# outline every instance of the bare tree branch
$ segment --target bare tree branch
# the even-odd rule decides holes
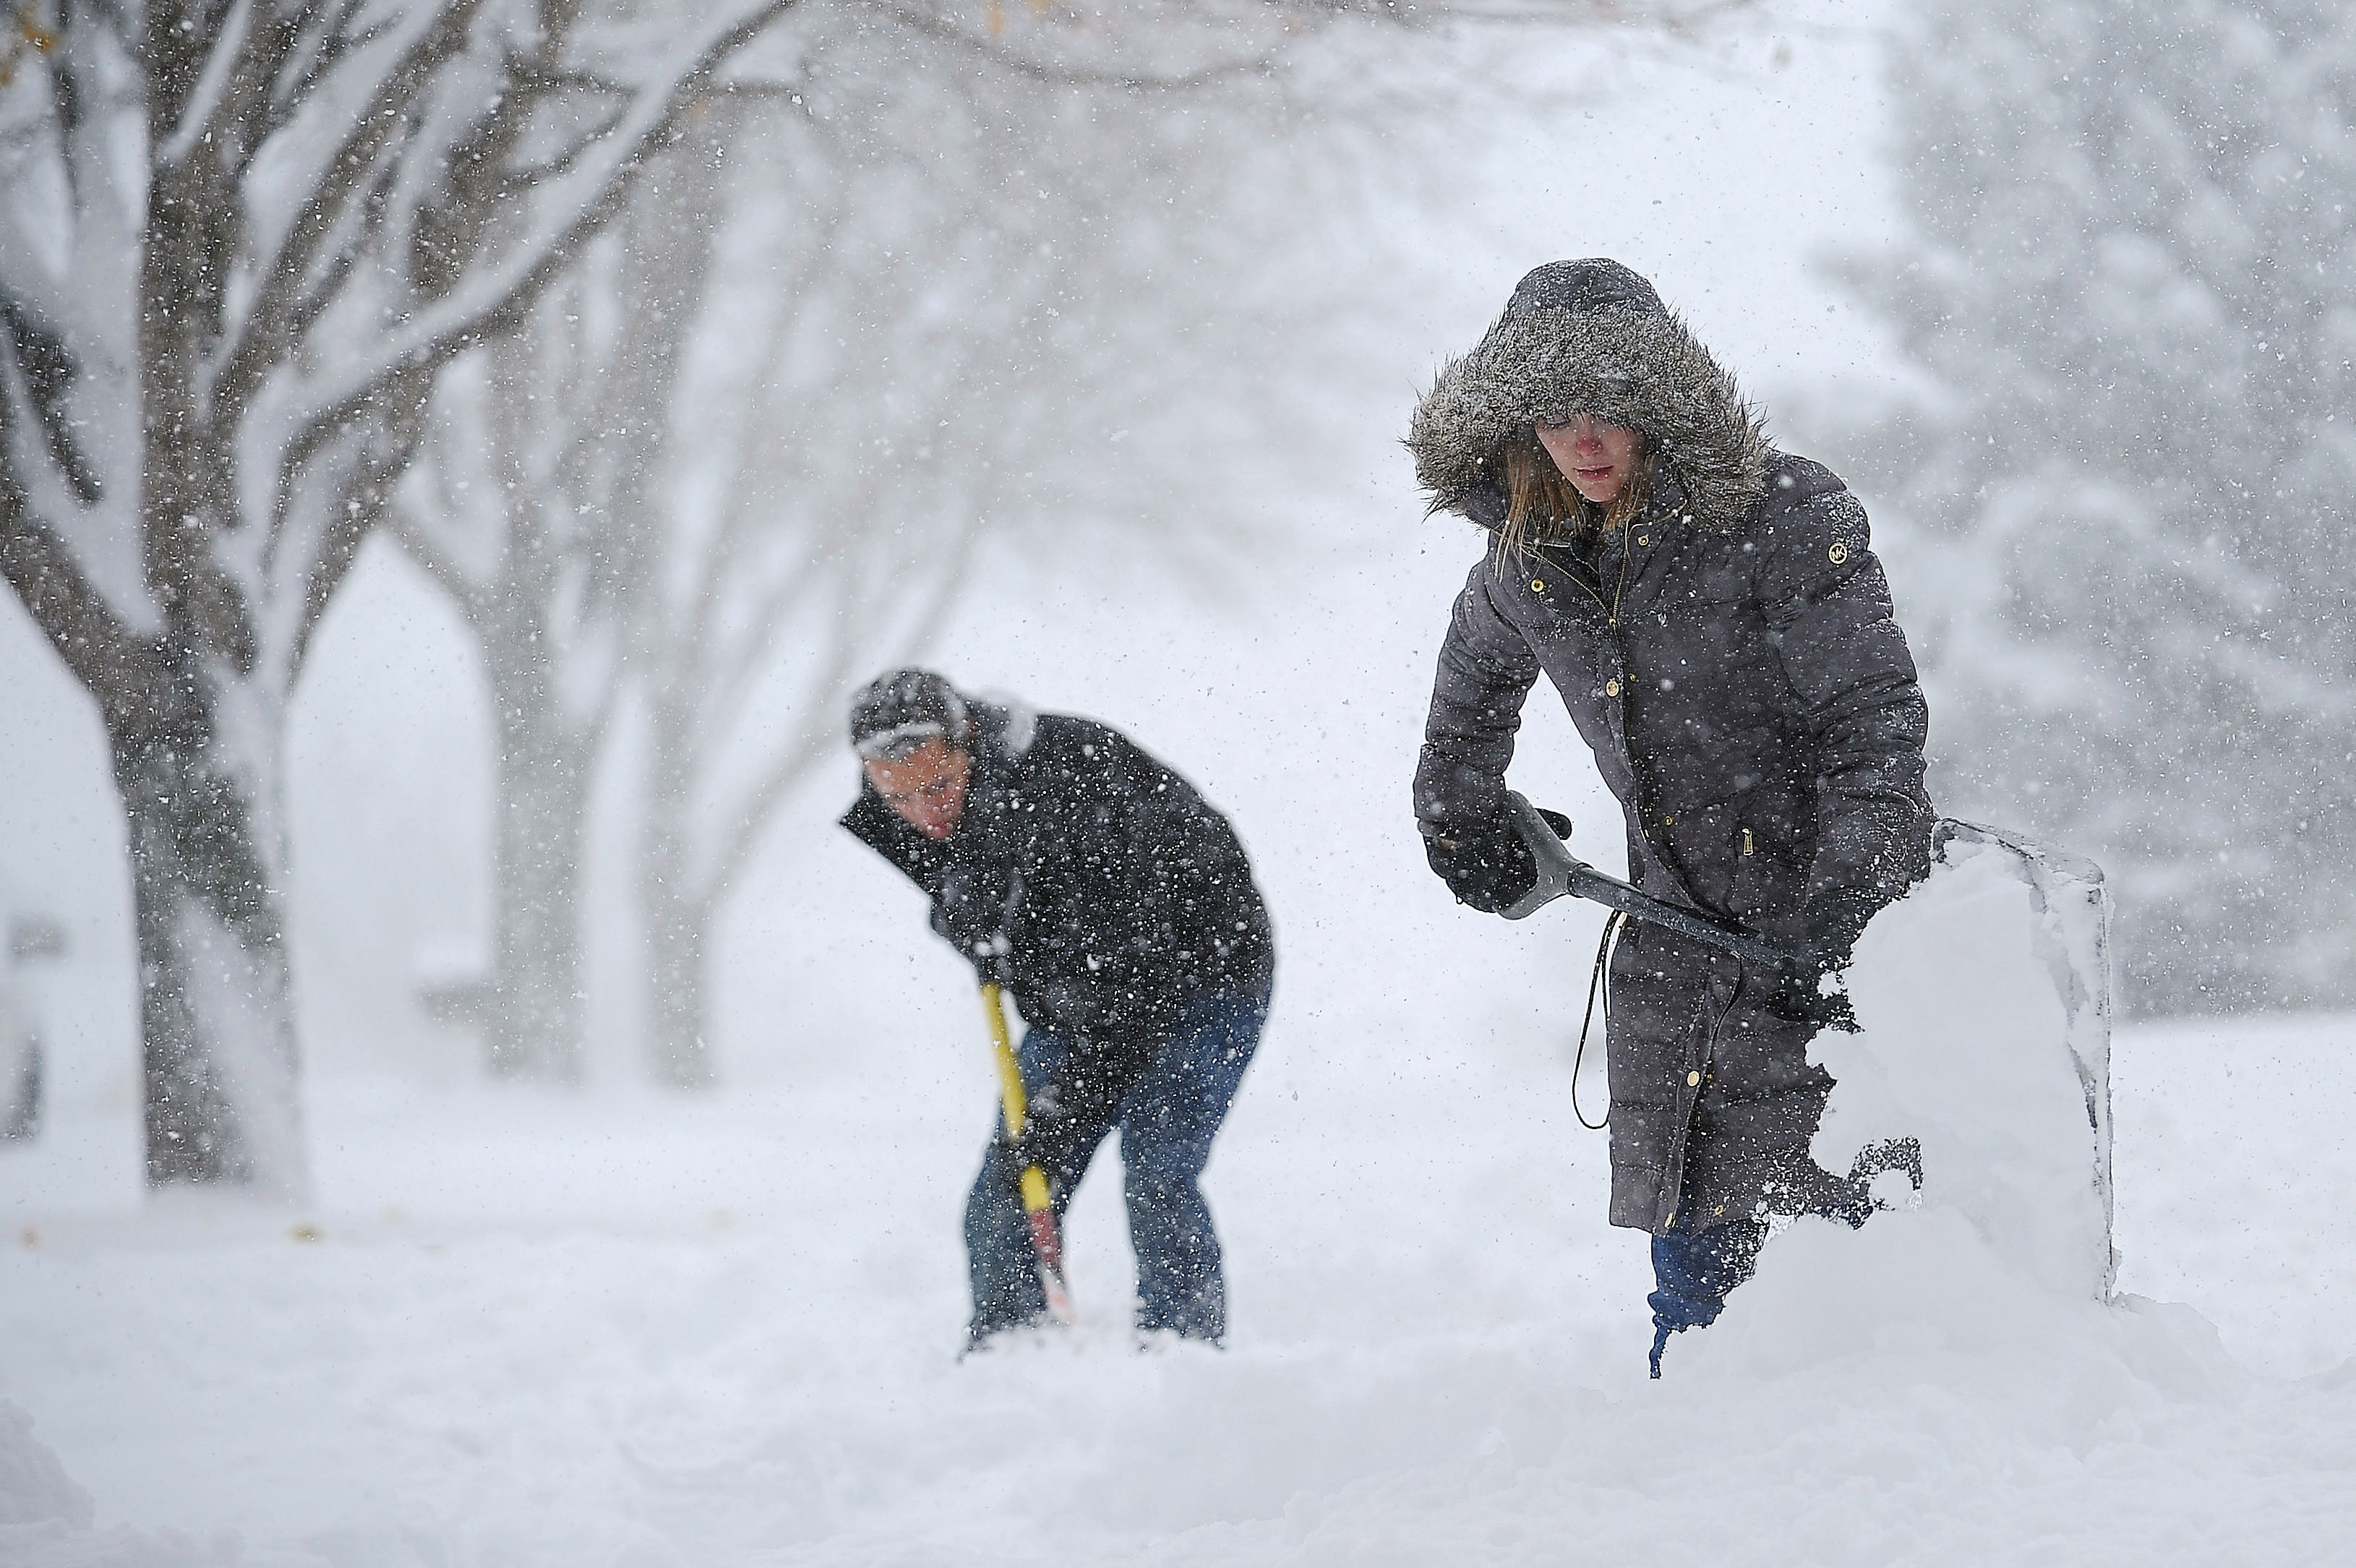
[[[1183,92],[1269,70],[1275,62],[1272,51],[1263,51],[1174,74],[1114,70],[1067,62],[1044,61],[989,38],[957,27],[927,10],[886,0],[852,0],[861,8],[876,13],[912,33],[984,60],[1005,71],[1048,84],[1103,86],[1141,92]]]
[[[268,139],[286,128],[303,104],[309,101],[337,65],[384,36],[395,24],[391,15],[369,27],[356,27],[359,14],[369,0],[333,0],[332,15],[327,0],[307,0],[298,10],[280,22],[273,91],[236,171],[242,178],[250,160]]]
[[[210,417],[219,428],[233,424],[270,371],[290,352],[305,292],[303,283],[328,236],[348,218],[353,198],[369,186],[380,156],[404,134],[409,107],[432,86],[438,71],[465,48],[472,19],[482,0],[448,0],[431,25],[423,28],[381,80],[366,108],[355,119],[318,185],[312,190],[266,268],[253,307],[226,351],[210,396]]]
[[[67,396],[75,374],[71,356],[61,339],[37,322],[18,302],[0,289],[0,330],[5,330],[35,417],[50,456],[76,499],[87,506],[100,499],[100,481],[74,435]]]
[[[800,0],[758,0],[749,13],[708,32],[683,52],[684,59],[660,75],[666,85],[632,115],[614,139],[621,144],[598,170],[569,216],[555,226],[544,242],[527,249],[488,277],[434,309],[422,312],[407,331],[395,335],[368,366],[338,378],[286,449],[277,494],[281,511],[292,492],[292,473],[365,409],[391,379],[408,371],[437,371],[453,357],[499,329],[563,271],[581,243],[611,220],[645,152],[671,134],[694,92],[720,64]]]
[[[155,161],[166,168],[181,164],[198,145],[227,131],[230,123],[244,111],[244,99],[258,89],[266,69],[266,40],[257,40],[259,0],[232,0],[227,26],[214,41],[192,94],[182,109],[177,125],[155,150]]]
[[[133,638],[100,592],[86,578],[59,533],[34,516],[11,460],[0,462],[0,571],[66,664],[103,705],[112,693],[131,693],[145,689],[151,663],[145,645]],[[16,399],[11,389],[0,387],[0,456],[13,451]]]

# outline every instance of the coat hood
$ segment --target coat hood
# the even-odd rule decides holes
[[[1688,514],[1701,526],[1730,531],[1765,494],[1770,450],[1759,415],[1743,401],[1736,384],[1642,276],[1614,262],[1598,258],[1549,263],[1523,278],[1503,315],[1469,353],[1448,363],[1419,403],[1407,442],[1432,510],[1451,510],[1492,529],[1504,519],[1503,490],[1496,457],[1507,439],[1534,424],[1583,412],[1643,433],[1655,454],[1655,476],[1675,479]]]

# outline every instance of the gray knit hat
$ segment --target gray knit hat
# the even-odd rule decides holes
[[[966,746],[974,726],[965,700],[943,675],[925,670],[906,667],[877,677],[855,695],[850,708],[850,741],[854,751],[865,760],[897,761],[930,739],[939,739],[957,748]]]

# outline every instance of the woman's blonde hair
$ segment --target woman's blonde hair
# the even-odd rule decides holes
[[[1498,460],[1507,500],[1506,517],[1496,532],[1498,554],[1520,553],[1529,546],[1590,537],[1619,528],[1641,511],[1648,497],[1650,442],[1640,436],[1628,482],[1611,502],[1601,505],[1585,499],[1541,444],[1534,426],[1526,426],[1502,446]]]

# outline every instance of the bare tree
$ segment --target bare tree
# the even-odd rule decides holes
[[[668,146],[652,151],[620,217],[512,328],[458,360],[436,391],[426,450],[392,515],[393,536],[449,593],[482,655],[495,728],[494,929],[489,971],[470,1012],[485,1032],[489,1069],[498,1075],[572,1081],[582,1074],[584,995],[579,918],[587,810],[595,761],[626,687],[622,611],[633,575],[652,568],[642,491],[653,453],[660,449],[686,328],[694,320],[718,212],[716,188],[733,113],[725,93],[700,98]]]
[[[572,39],[563,0],[150,0],[63,8],[0,94],[0,569],[99,707],[127,819],[139,949],[149,1181],[303,1185],[290,979],[282,927],[285,865],[281,748],[287,705],[311,634],[412,453],[434,381],[454,358],[526,308],[618,209],[647,148],[667,139],[694,92],[792,0],[734,0],[659,31]]]
[[[1336,95],[1290,69],[1287,54],[1347,8],[1194,0],[1106,12],[839,0],[809,8],[737,77],[730,122],[752,126],[726,177],[704,153],[673,158],[644,191],[611,256],[534,318],[545,342],[601,333],[589,396],[561,392],[544,351],[537,381],[467,381],[506,399],[436,420],[437,441],[477,450],[450,463],[479,475],[466,495],[423,487],[404,536],[451,585],[483,646],[499,725],[500,836],[489,1023],[495,1068],[562,1076],[579,1058],[576,875],[585,758],[625,667],[646,707],[637,882],[653,1069],[679,1084],[711,1076],[705,952],[730,893],[776,809],[833,748],[833,715],[847,687],[882,663],[919,651],[989,541],[1055,550],[1118,536],[1168,567],[1205,557],[1244,521],[1232,508],[1206,509],[1195,456],[1156,436],[1182,425],[1205,442],[1273,444],[1300,421],[1260,349],[1280,323],[1251,299],[1278,237],[1313,231],[1334,204],[1319,190],[1322,145],[1303,123]],[[1618,7],[1544,0],[1491,16],[1574,25],[1631,17],[1650,30],[1731,6]],[[515,541],[467,568],[443,533],[500,535]],[[1426,14],[1375,9],[1370,32],[1420,45],[1409,31]],[[583,587],[605,581],[624,596],[626,661],[614,662],[609,598]],[[502,469],[492,447],[542,456]]]
[[[582,280],[571,276],[530,312],[528,328],[504,335],[452,367],[434,398],[432,458],[412,471],[412,485],[432,499],[394,507],[390,528],[405,551],[444,586],[473,634],[488,687],[495,736],[494,911],[491,970],[446,1001],[483,1030],[490,1069],[496,1075],[566,1079],[578,1078],[582,995],[579,945],[574,931],[593,764],[623,687],[612,616],[601,612],[613,595],[605,510],[584,496],[593,432],[611,425],[606,408],[628,386],[581,321]],[[555,443],[531,413],[548,403],[562,405],[573,438]]]

